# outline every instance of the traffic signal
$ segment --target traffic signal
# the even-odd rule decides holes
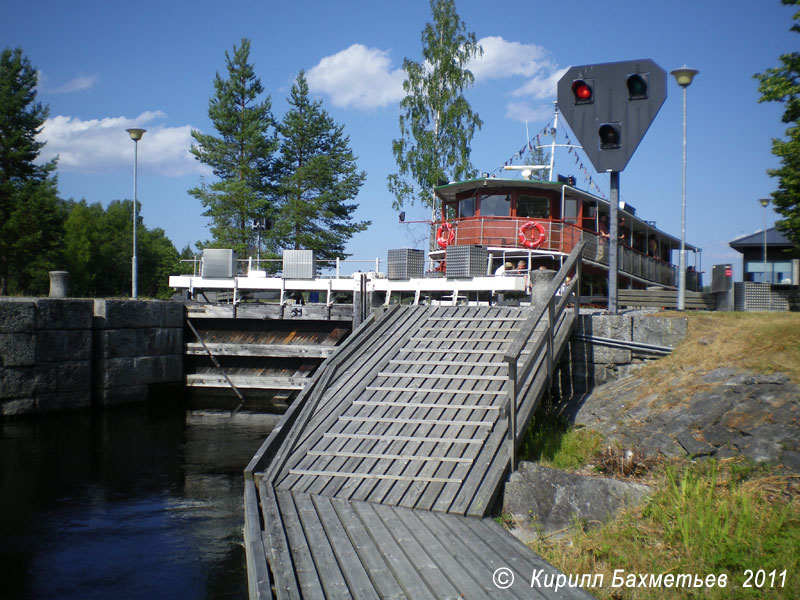
[[[598,172],[623,170],[666,98],[666,72],[650,59],[571,67],[558,82],[558,107],[580,142],[584,151]]]
[[[604,150],[611,149],[616,149],[620,148],[621,132],[621,125],[618,123],[606,123],[601,125],[598,131],[598,134],[600,142],[600,149]]]
[[[576,105],[589,104],[593,103],[593,80],[576,79],[572,84],[572,91],[574,98],[574,102]]]
[[[636,100],[647,99],[649,73],[635,73],[628,76],[627,81],[627,85],[629,96],[629,100]]]

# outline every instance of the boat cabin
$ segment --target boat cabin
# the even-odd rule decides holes
[[[608,263],[609,201],[564,183],[521,179],[480,178],[436,187],[435,192],[442,205],[441,220],[435,223],[436,246],[430,257],[441,265],[449,245],[478,245],[487,247],[494,267],[525,259],[529,271],[541,267],[556,268],[581,239],[587,242],[584,263],[596,272],[607,272]],[[618,266],[621,286],[640,288],[651,286],[678,287],[678,267],[672,263],[673,252],[676,262],[680,248],[680,240],[657,229],[654,223],[639,219],[634,208],[620,203],[618,214],[619,253]],[[694,260],[687,259],[687,290],[697,290],[701,288],[699,249],[686,243],[686,250],[694,255]]]

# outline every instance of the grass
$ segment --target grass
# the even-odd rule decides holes
[[[541,537],[530,546],[565,574],[604,574],[604,587],[588,589],[598,597],[611,599],[734,598],[800,599],[800,475],[788,476],[738,460],[694,462],[678,461],[649,464],[645,480],[655,490],[645,505],[622,512],[614,520],[588,531],[577,522],[570,535],[560,538]],[[722,366],[762,373],[784,372],[794,383],[800,383],[800,315],[793,313],[690,313],[687,336],[672,355],[636,371],[648,390],[662,390],[665,397],[686,398],[703,385],[697,377]],[[601,434],[585,429],[572,429],[545,407],[535,416],[535,423],[523,442],[520,455],[550,467],[573,470],[603,464],[605,449]],[[626,574],[667,574],[728,575],[727,588],[611,588],[615,569],[623,569]],[[775,573],[773,586],[747,588],[743,587],[747,569]],[[783,587],[780,575],[785,571]]]
[[[771,477],[743,480],[730,463],[723,464],[711,462],[680,466],[668,465],[658,474],[654,493],[645,506],[625,512],[612,522],[588,531],[576,527],[570,537],[557,540],[542,538],[530,544],[532,548],[566,574],[603,574],[604,587],[588,589],[599,598],[626,598],[649,599],[698,597],[709,598],[796,598],[800,563],[800,501],[791,477]],[[666,574],[728,575],[727,588],[612,588],[611,583],[616,569],[622,569],[627,574]],[[775,586],[760,589],[743,587],[747,569],[773,571],[779,576],[785,569],[785,585],[778,579]]]

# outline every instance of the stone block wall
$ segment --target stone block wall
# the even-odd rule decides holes
[[[58,411],[88,409],[94,405],[101,406],[144,400],[151,384],[182,383],[183,305],[172,302],[150,301],[32,298],[0,298],[0,417],[35,415]]]
[[[85,409],[91,406],[91,335],[93,306],[91,300],[31,299],[3,298],[0,302],[0,416],[40,414],[68,409]]]
[[[673,348],[687,335],[687,319],[682,317],[662,317],[658,313],[637,311],[619,315],[591,314],[581,315],[570,344],[569,355],[562,360],[561,388],[569,387],[569,393],[580,393],[590,390],[594,387],[628,374],[648,361],[659,357],[655,354],[630,348],[621,348],[581,339],[579,335]]]
[[[94,349],[94,393],[95,403],[101,406],[129,403],[146,396],[148,388],[153,384],[182,382],[183,378],[183,304],[174,302],[96,299],[94,303],[93,339]]]

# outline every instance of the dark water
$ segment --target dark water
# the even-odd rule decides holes
[[[277,420],[270,416],[238,416],[159,411],[143,408],[92,415],[63,416],[34,421],[0,422],[0,598],[62,599],[154,599],[247,598],[243,538],[243,470]]]

